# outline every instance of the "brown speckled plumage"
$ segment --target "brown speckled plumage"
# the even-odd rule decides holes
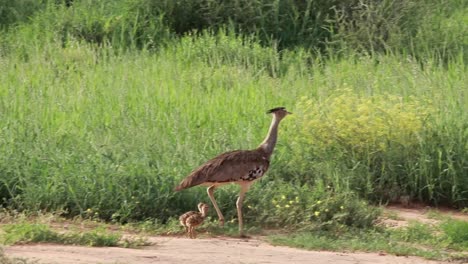
[[[179,217],[179,220],[181,224],[185,227],[185,230],[190,238],[194,238],[196,237],[194,228],[200,225],[201,225],[206,217],[209,206],[203,203],[199,203],[198,206],[199,212],[194,211],[190,211],[185,213]]]
[[[174,190],[178,191],[201,184],[207,185],[210,183],[223,183],[243,181],[248,181],[249,171],[261,168],[262,172],[257,178],[260,178],[268,170],[269,162],[267,155],[261,148],[256,150],[237,150],[224,153],[208,161],[204,164],[190,173]]]

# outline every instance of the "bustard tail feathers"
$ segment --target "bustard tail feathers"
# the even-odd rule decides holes
[[[180,185],[177,186],[172,190],[176,191],[180,191],[184,189],[186,188],[184,188]]]
[[[178,185],[174,188],[174,191],[179,191],[195,186],[200,184],[204,182],[202,181],[197,181],[197,178],[195,177],[187,177]]]

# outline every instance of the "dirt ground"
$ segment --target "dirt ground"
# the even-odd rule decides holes
[[[399,257],[374,253],[342,253],[309,251],[283,247],[275,247],[254,239],[245,240],[226,238],[196,239],[160,237],[153,237],[149,239],[154,245],[140,249],[110,248],[95,248],[76,246],[70,246],[46,244],[13,246],[6,249],[6,254],[11,257],[20,257],[40,261],[39,263],[80,264],[95,263],[137,263],[141,264],[158,263],[164,264],[183,263],[199,264],[212,263],[235,264],[260,263],[282,264],[287,263],[306,263],[323,264],[327,263],[346,264],[392,264],[397,263],[404,264],[441,263],[429,261],[414,257]]]
[[[371,253],[350,253],[301,250],[287,247],[273,246],[256,238],[248,239],[224,238],[226,237],[191,239],[176,237],[161,237],[156,236],[147,238],[151,245],[140,249],[112,248],[103,248],[49,244],[17,245],[4,248],[8,257],[24,258],[42,263],[81,264],[90,263],[110,263],[121,264],[125,263],[134,264],[159,263],[163,264],[182,263],[200,264],[209,263],[237,264],[258,263],[284,264],[305,263],[323,264],[327,263],[340,264],[391,264],[395,263],[404,264],[431,264],[444,262],[429,261],[416,257],[399,257],[385,254]],[[387,219],[391,225],[404,225],[408,220],[431,221],[436,221],[427,217],[426,210],[420,209],[391,208],[387,208],[391,214],[397,215],[396,219]],[[455,218],[462,217],[468,219],[465,215],[459,215],[451,213]]]

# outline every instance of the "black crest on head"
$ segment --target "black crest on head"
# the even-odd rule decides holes
[[[268,114],[273,113],[280,110],[285,110],[285,107],[278,107],[271,109],[266,112]]]

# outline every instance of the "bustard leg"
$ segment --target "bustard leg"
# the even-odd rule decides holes
[[[240,193],[236,203],[237,211],[238,215],[239,229],[239,233],[240,237],[244,237],[245,236],[243,232],[243,222],[242,207],[245,194],[248,190],[250,186],[250,184],[241,184],[240,187]]]
[[[193,239],[194,238],[193,235],[193,228],[191,225],[189,228],[189,238]]]
[[[214,190],[216,187],[217,186],[213,185],[209,187],[208,186],[207,192],[212,203],[217,213],[219,218],[220,226],[224,226],[224,217],[218,206],[216,201],[214,197]]]

